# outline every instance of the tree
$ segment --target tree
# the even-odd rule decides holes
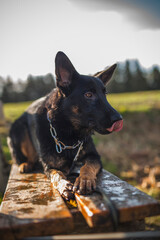
[[[8,76],[5,82],[3,87],[2,100],[4,102],[13,102],[15,98],[15,94],[14,85],[11,77],[9,76]]]
[[[136,71],[134,75],[134,78],[132,84],[132,90],[135,91],[142,91],[150,89],[148,87],[147,81],[142,70],[138,61],[138,60],[135,61]]]
[[[130,63],[127,59],[125,66],[124,79],[124,90],[125,92],[129,92],[132,91],[132,82],[133,78],[132,80],[132,74],[130,70]]]
[[[4,80],[3,77],[0,76],[0,99],[1,99],[3,91]]]
[[[34,100],[39,98],[45,95],[51,91],[55,86],[55,82],[53,76],[50,74],[48,74],[44,76],[37,76],[35,77],[31,75],[28,76],[26,84],[24,91],[24,95],[26,96],[26,100]]]
[[[160,89],[160,72],[157,66],[155,66],[152,71],[151,75],[152,83],[152,89]]]
[[[3,109],[2,101],[0,101],[0,125],[4,125],[5,121],[5,119]]]
[[[125,91],[124,76],[122,68],[121,69],[120,65],[119,63],[115,71],[111,80],[108,84],[107,88],[109,93],[116,93],[123,92]]]

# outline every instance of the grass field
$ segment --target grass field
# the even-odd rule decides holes
[[[114,94],[110,94],[108,95],[108,99],[111,104],[116,107],[116,109],[122,113],[122,114],[126,112],[148,112],[151,110],[156,109],[160,109],[160,91],[149,91],[145,92],[138,92],[130,93]]]
[[[122,114],[124,121],[124,126],[122,131],[108,135],[103,135],[95,134],[93,137],[96,147],[102,158],[104,168],[113,173],[156,198],[156,199],[160,200],[160,143],[159,139],[160,127],[160,91],[150,91],[148,92],[141,92],[118,94],[108,94],[107,97],[110,104]],[[10,160],[10,156],[6,142],[6,138],[11,122],[18,118],[28,106],[31,102],[26,102],[22,103],[12,103],[4,104],[4,111],[7,122],[6,127],[0,127],[1,141],[3,146],[3,150],[6,156],[7,160]],[[160,218],[150,218],[151,224],[155,223],[155,229],[160,227]],[[157,172],[156,173],[151,175],[151,172]],[[154,185],[149,183],[154,181]]]
[[[146,92],[140,92],[128,93],[112,94],[108,94],[107,97],[109,102],[122,114],[128,112],[148,112],[151,110],[156,109],[160,109],[160,91],[150,91]],[[7,120],[11,122],[12,122],[22,114],[24,110],[28,107],[31,102],[23,102],[21,103],[8,103],[4,105],[4,112]]]
[[[141,114],[139,113],[147,114],[147,118],[150,117],[150,118],[155,117],[155,115],[159,114],[160,108],[160,91],[150,91],[146,92],[125,93],[117,94],[108,94],[107,97],[108,100],[114,108],[115,107],[124,117],[127,113],[126,121],[129,118],[133,118],[135,113],[136,115]],[[23,102],[19,103],[10,103],[4,104],[4,113],[8,124],[7,124],[6,128],[2,127],[0,127],[1,139],[4,151],[8,160],[10,159],[10,154],[9,154],[6,142],[6,136],[10,125],[14,120],[20,116],[31,103],[32,102]],[[94,136],[94,141],[96,145],[100,142],[104,142],[106,139],[106,137],[97,135],[98,136]],[[108,163],[109,170],[116,172],[116,167],[113,163]]]
[[[117,94],[108,94],[107,97],[108,100],[114,108],[115,107],[124,117],[127,113],[127,118],[123,120],[125,120],[125,121],[129,118],[134,118],[133,114],[134,116],[136,113],[138,117],[140,115],[138,114],[143,114],[147,113],[147,118],[150,117],[151,119],[156,116],[154,115],[159,115],[160,107],[160,91],[150,91],[146,92],[125,93]],[[30,104],[32,102],[24,102],[20,103],[10,103],[4,104],[4,113],[8,124],[7,124],[6,128],[2,127],[0,127],[1,139],[3,147],[4,152],[7,154],[7,160],[9,157],[9,155],[6,143],[6,136],[11,122],[12,122],[21,115],[24,111]],[[97,136],[93,138],[96,145],[100,141],[104,142],[106,138],[106,137],[97,135]],[[116,167],[111,164],[109,164],[111,168],[116,169]]]
[[[22,102],[20,103],[10,103],[4,104],[4,114],[6,118],[7,121],[12,122],[21,115],[24,111],[31,103],[32,102]]]

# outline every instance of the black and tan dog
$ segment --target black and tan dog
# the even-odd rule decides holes
[[[73,192],[77,190],[80,194],[91,193],[96,187],[96,178],[102,167],[100,159],[92,140],[91,135],[94,131],[103,134],[108,134],[114,131],[120,131],[123,125],[123,121],[121,116],[108,102],[106,98],[106,90],[105,85],[110,79],[116,67],[116,64],[104,71],[100,72],[93,76],[80,75],[76,70],[66,55],[62,52],[58,52],[55,61],[55,65],[57,88],[52,91],[46,96],[32,103],[20,118],[15,121],[11,128],[8,142],[13,159],[19,164],[19,169],[21,173],[30,172],[40,162],[43,167],[44,171],[51,179],[54,185],[65,199],[69,199],[73,196]],[[73,185],[67,180],[67,176],[71,171],[74,162],[81,162],[83,165],[80,170],[80,174]]]

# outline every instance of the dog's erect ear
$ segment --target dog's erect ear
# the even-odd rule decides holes
[[[72,78],[74,73],[76,73],[76,71],[73,65],[67,56],[62,52],[58,52],[55,59],[55,69],[57,84],[58,87],[63,89],[64,88],[68,88],[69,86],[72,82]]]
[[[106,85],[111,78],[113,74],[115,69],[117,66],[117,64],[115,64],[113,65],[107,69],[102,71],[95,74],[94,77],[100,78],[103,82],[105,85]]]

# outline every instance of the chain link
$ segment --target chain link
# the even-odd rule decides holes
[[[74,149],[78,147],[79,147],[77,152],[73,160],[73,162],[76,162],[80,153],[80,152],[83,148],[83,141],[79,141],[78,139],[78,143],[71,146],[69,146],[65,145],[62,141],[59,141],[57,137],[57,133],[54,127],[52,126],[51,121],[49,117],[48,111],[47,113],[47,118],[50,124],[50,130],[51,136],[52,136],[54,140],[56,145],[56,149],[57,153],[61,153],[63,150],[68,149]]]
[[[68,146],[63,143],[63,142],[58,140],[56,131],[54,127],[53,127],[51,123],[50,124],[50,130],[51,136],[52,136],[54,140],[56,145],[56,149],[57,153],[61,153],[63,150],[68,149],[74,149],[78,147],[79,146],[83,145],[81,141],[78,141],[78,143],[71,146]],[[80,148],[78,150],[82,148],[80,146]]]

